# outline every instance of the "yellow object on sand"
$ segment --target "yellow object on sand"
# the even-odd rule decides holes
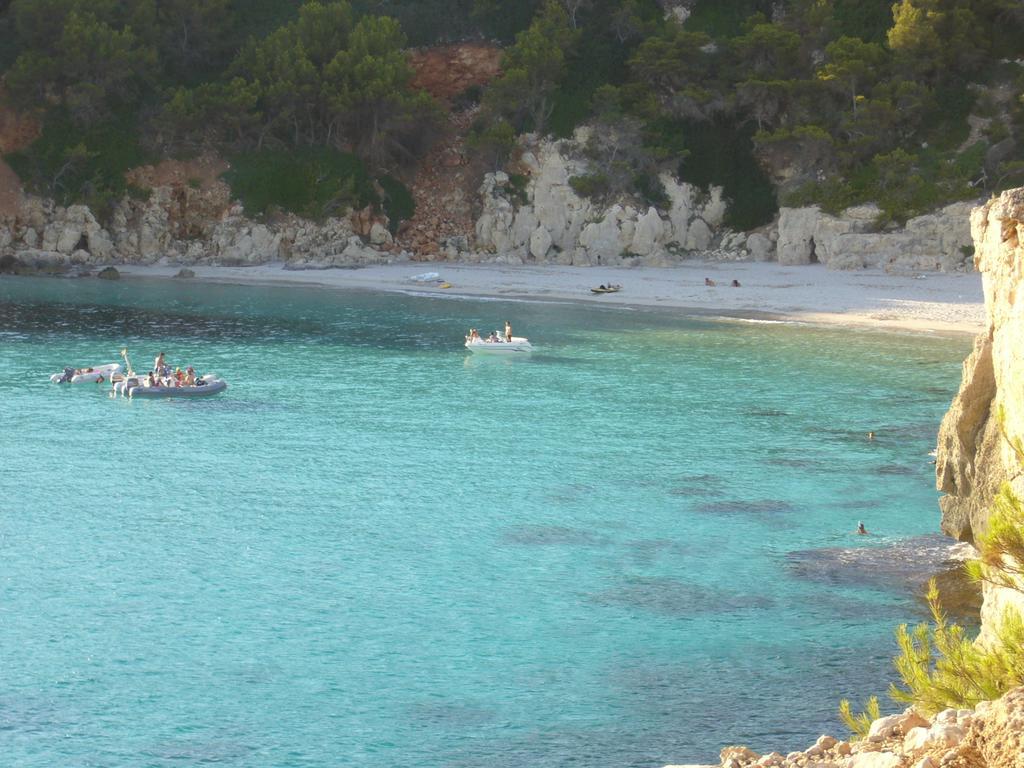
[[[452,286],[449,282],[445,282],[439,285],[440,288],[445,289],[451,288]]]

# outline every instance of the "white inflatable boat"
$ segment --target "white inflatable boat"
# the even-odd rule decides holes
[[[100,383],[111,380],[113,376],[121,371],[121,364],[107,364],[93,367],[74,368],[68,367],[61,373],[51,375],[50,381],[54,383]]]
[[[228,384],[222,379],[210,375],[202,377],[200,384],[189,386],[146,386],[146,377],[140,376],[130,377],[114,385],[115,394],[120,393],[132,398],[138,397],[147,398],[191,398],[211,396],[226,390]]]

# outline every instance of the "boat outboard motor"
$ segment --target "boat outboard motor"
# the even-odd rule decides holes
[[[69,383],[75,374],[75,369],[71,367],[65,367],[63,373],[63,374],[58,383]]]

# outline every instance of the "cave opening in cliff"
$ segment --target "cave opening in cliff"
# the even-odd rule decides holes
[[[89,245],[87,236],[83,233],[75,246],[74,251],[78,251],[82,250],[89,251]]]

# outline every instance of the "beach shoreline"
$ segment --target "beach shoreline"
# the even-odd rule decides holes
[[[279,263],[244,267],[192,266],[195,277],[181,280],[249,285],[282,285],[400,293],[430,297],[579,303],[627,308],[659,308],[695,316],[737,320],[770,320],[863,329],[896,330],[919,333],[978,334],[987,326],[980,273],[923,273],[907,275],[887,274],[879,270],[837,271],[820,266],[783,266],[769,262],[706,263],[690,262],[672,267],[603,268],[547,265],[509,265],[436,262],[407,262],[351,268],[289,270]],[[182,267],[130,265],[116,265],[124,278],[174,278]],[[592,294],[590,288],[606,283],[623,285],[620,293]],[[437,272],[436,281],[415,281],[413,277]],[[714,282],[714,286],[705,285],[705,277]]]

